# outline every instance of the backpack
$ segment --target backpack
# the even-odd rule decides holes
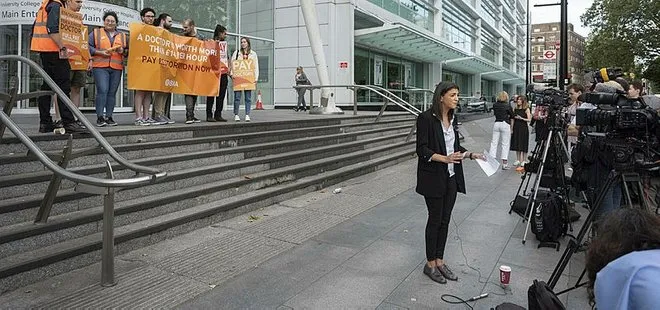
[[[528,310],[566,310],[565,306],[562,303],[546,283],[542,281],[534,280],[533,284],[529,287],[528,292]]]
[[[539,191],[532,215],[531,224],[532,231],[536,236],[537,240],[541,242],[556,242],[567,230],[567,221],[564,220],[562,212],[563,205],[563,201],[559,195],[551,192]]]
[[[494,308],[491,308],[491,310],[526,310],[525,308],[512,303],[506,302],[499,305]]]

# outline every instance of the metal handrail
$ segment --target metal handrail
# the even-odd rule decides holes
[[[35,62],[25,57],[17,55],[1,55],[0,60],[12,60],[25,63],[42,76],[44,80],[56,94],[79,120],[85,125],[90,133],[97,141],[103,149],[105,149],[108,153],[116,162],[125,167],[136,172],[141,172],[146,174],[157,175],[161,177],[166,175],[158,169],[135,164],[127,160],[117,153],[102,135],[96,130],[92,124],[75,106],[65,93],[60,89],[49,75]],[[80,182],[92,185],[116,187],[127,186],[120,182],[96,183],[93,179],[83,178],[79,178]],[[8,126],[18,137],[18,134]],[[3,117],[3,122],[7,122]],[[98,179],[101,180],[108,180],[106,179]],[[23,144],[26,142],[22,140]],[[25,136],[29,140],[31,140]]]
[[[389,100],[406,111],[416,116],[421,112],[416,108],[397,96],[392,94],[392,95],[405,103],[406,104],[402,104],[393,100],[388,96],[378,90],[370,85],[356,85],[342,84],[340,85],[297,85],[291,86],[295,89],[309,89],[311,90],[325,88],[345,88],[350,89],[354,91],[357,89],[364,89],[372,91],[377,94],[386,99],[386,105]],[[310,90],[310,106],[313,106],[313,98]],[[355,99],[354,104],[355,110],[357,107],[357,100]],[[410,109],[408,106],[412,107],[414,109]]]
[[[62,178],[70,180],[76,183],[76,190],[103,195],[102,269],[101,274],[101,285],[106,286],[111,286],[115,284],[114,271],[114,194],[118,187],[129,187],[150,184],[167,175],[167,173],[154,168],[138,165],[130,162],[117,153],[114,149],[75,106],[68,97],[46,72],[33,61],[22,56],[14,55],[0,55],[0,61],[14,60],[20,63],[26,63],[40,75],[52,91],[40,91],[22,94],[17,94],[17,88],[13,84],[9,94],[0,93],[0,99],[7,102],[4,108],[0,113],[0,140],[4,132],[4,128],[8,128],[28,149],[28,153],[34,156],[53,173],[46,194],[38,211],[35,223],[46,223],[56,194],[59,189]],[[137,173],[143,173],[149,175],[120,179],[115,179],[111,163],[106,159],[106,167],[107,179],[78,174],[66,170],[66,166],[71,158],[73,135],[70,135],[59,164],[55,163],[48,154],[43,151],[10,118],[12,107],[18,99],[22,100],[35,97],[52,95],[53,93],[57,95],[69,109],[87,128],[89,132],[106,152],[119,164]]]
[[[422,111],[418,109],[413,105],[412,105],[395,94],[389,90],[377,85],[368,85],[371,87],[385,92],[401,102],[403,104],[410,106],[413,110],[417,112],[416,116],[417,115],[422,112]]]

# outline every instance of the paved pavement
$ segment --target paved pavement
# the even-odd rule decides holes
[[[423,274],[426,209],[423,198],[414,192],[416,159],[412,160],[308,194],[122,255],[116,258],[117,286],[106,288],[99,286],[100,268],[98,264],[57,276],[1,296],[0,308],[91,308],[275,309],[465,309],[465,305],[452,305],[441,301],[441,294],[452,294],[466,299],[484,293],[491,296],[470,304],[476,309],[489,309],[505,301],[527,306],[527,289],[535,278],[547,281],[567,243],[565,238],[560,252],[547,248],[536,249],[537,242],[531,232],[525,245],[521,242],[525,227],[518,215],[507,213],[521,177],[514,170],[502,171],[487,178],[474,161],[464,164],[468,195],[459,195],[453,213],[453,221],[446,251],[446,261],[460,277],[459,281],[443,285],[433,282]],[[489,145],[492,118],[464,123],[465,147],[480,152]],[[575,254],[556,289],[562,289],[574,284],[582,270],[584,254]],[[559,296],[568,309],[589,309],[584,288]],[[505,290],[499,286],[499,265],[512,266],[511,286]],[[334,188],[342,188],[340,193],[332,194]],[[575,234],[581,223],[577,222]]]

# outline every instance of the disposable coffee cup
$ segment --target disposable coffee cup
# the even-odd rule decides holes
[[[503,265],[501,266],[500,267],[500,283],[503,288],[505,288],[509,286],[511,273],[511,267]]]

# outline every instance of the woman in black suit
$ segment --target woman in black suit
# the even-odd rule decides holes
[[[443,261],[444,250],[447,238],[452,211],[458,192],[465,193],[465,185],[461,161],[466,158],[473,159],[484,159],[484,155],[479,153],[472,153],[460,146],[454,114],[458,101],[459,88],[455,83],[443,82],[436,87],[431,108],[417,116],[417,147],[418,163],[416,192],[424,196],[429,215],[425,235],[427,263],[424,267],[424,274],[428,275],[432,280],[441,283],[446,283],[446,279],[456,281],[458,278]]]

